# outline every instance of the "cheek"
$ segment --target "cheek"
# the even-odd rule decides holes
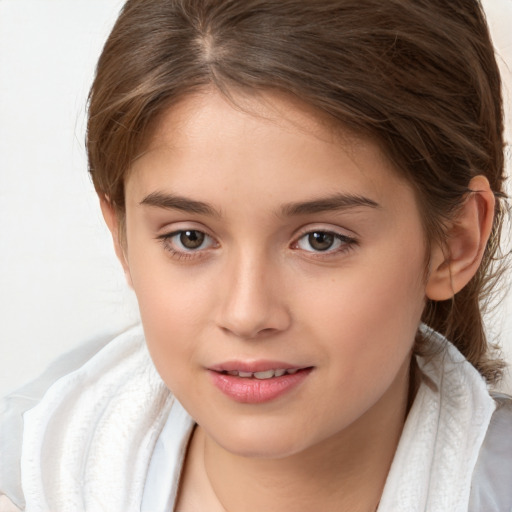
[[[188,288],[194,286],[189,282],[183,285],[175,280],[169,282],[159,279],[153,280],[149,277],[144,282],[143,286],[138,287],[138,280],[134,280],[134,288],[138,300],[141,317],[150,351],[155,355],[155,361],[164,361],[185,356],[193,351],[203,327],[209,302],[208,294],[188,291]]]
[[[190,361],[201,337],[200,333],[204,330],[204,326],[215,300],[214,287],[205,282],[205,276],[198,272],[184,271],[171,262],[158,244],[151,248],[151,244],[138,243],[134,236],[129,253],[130,273],[134,291],[137,297],[142,322],[149,350],[155,365],[161,376],[171,389],[175,381],[183,378],[182,374],[187,367],[182,363]]]
[[[355,265],[339,272],[337,276],[318,281],[301,303],[302,317],[307,318],[312,337],[325,341],[326,356],[330,357],[345,369],[338,374],[346,376],[347,381],[358,380],[360,375],[374,374],[384,377],[398,369],[412,348],[424,305],[424,286],[421,278],[423,271],[423,255],[420,250],[410,251],[379,251],[379,259]]]

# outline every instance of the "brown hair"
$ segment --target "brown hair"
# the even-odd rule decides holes
[[[343,126],[369,136],[380,143],[397,169],[416,190],[428,240],[442,240],[444,222],[455,214],[467,196],[469,180],[476,175],[485,175],[498,198],[503,197],[504,167],[501,83],[484,15],[478,0],[128,0],[103,50],[90,96],[87,144],[91,177],[100,196],[108,197],[122,218],[124,207],[123,179],[133,160],[142,151],[153,126],[163,112],[186,95],[212,84],[227,96],[236,88],[255,90],[276,89],[295,96],[332,117]],[[489,381],[495,381],[500,372],[500,362],[491,360],[483,326],[482,303],[488,300],[491,278],[497,274],[491,268],[498,254],[503,211],[503,205],[497,201],[493,231],[480,268],[470,283],[450,301],[426,304],[423,321],[449,338]]]

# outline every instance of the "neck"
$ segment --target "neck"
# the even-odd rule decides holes
[[[372,512],[376,510],[400,436],[407,411],[409,396],[409,372],[406,366],[391,387],[380,400],[355,422],[342,431],[300,452],[281,458],[255,458],[239,456],[225,450],[198,427],[191,449],[203,461],[196,466],[202,467],[203,481],[219,512],[251,512],[292,510],[296,512],[308,512],[312,510],[333,511]]]

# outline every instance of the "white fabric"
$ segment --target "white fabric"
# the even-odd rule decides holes
[[[128,512],[141,510],[145,512],[170,512],[173,508],[186,448],[194,423],[165,387],[155,370],[145,346],[142,330],[139,326],[115,339],[78,369],[58,379],[50,388],[38,405],[25,412],[21,459],[22,485],[28,512]],[[472,473],[495,406],[481,377],[453,346],[439,337],[434,337],[439,349],[431,360],[418,362],[424,377],[409,415],[384,490],[378,512],[464,512],[468,510]],[[0,455],[10,437],[7,431],[0,439]],[[0,475],[0,494],[5,493],[5,484]],[[23,497],[11,496],[14,502],[21,506]],[[9,455],[13,465],[16,450],[11,449]]]
[[[492,394],[498,406],[493,415],[473,473],[469,512],[497,512],[512,512],[512,397],[504,395]]]
[[[132,511],[139,510],[153,449],[174,401],[152,365],[139,327],[114,340],[78,370],[67,375],[56,382],[38,405],[24,414],[24,432],[21,459],[22,484],[27,510],[31,512]]]
[[[495,406],[480,375],[464,358],[454,346],[437,338],[437,342],[444,345],[430,361],[418,360],[423,379],[407,419],[382,496],[379,512],[414,512],[418,511],[464,512],[468,510],[472,473]]]

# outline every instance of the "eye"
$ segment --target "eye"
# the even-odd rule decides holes
[[[158,237],[162,242],[165,248],[174,256],[179,257],[185,257],[192,256],[193,253],[199,253],[204,250],[214,247],[216,243],[213,238],[200,230],[190,229],[185,229],[162,235]]]
[[[185,230],[187,231],[182,231],[176,234],[172,237],[176,243],[186,250],[193,250],[200,249],[208,238],[206,234],[200,231],[196,230]]]
[[[308,252],[327,253],[339,252],[347,249],[356,243],[354,239],[334,232],[318,230],[310,231],[299,238],[296,245],[300,249]]]

